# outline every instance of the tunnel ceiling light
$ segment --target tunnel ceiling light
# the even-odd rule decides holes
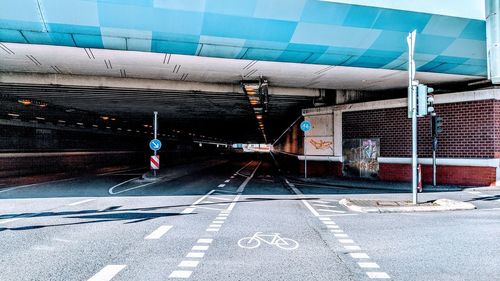
[[[35,117],[35,119],[40,120],[45,120],[45,118],[43,117]]]
[[[76,124],[81,126],[85,125],[83,123],[79,122],[78,122]]]
[[[28,99],[22,99],[18,100],[18,102],[26,106],[31,105],[32,103],[32,101]]]
[[[66,123],[66,121],[64,120],[58,120],[59,123]]]
[[[117,130],[122,131],[122,128],[117,128]]]
[[[116,118],[111,118],[112,121],[116,121]]]
[[[109,117],[107,116],[101,116],[101,119],[105,121],[109,120]]]
[[[98,125],[94,124],[93,123],[92,127],[98,128]]]
[[[66,109],[65,111],[68,113],[74,112],[77,110],[73,109]]]
[[[13,117],[18,117],[21,115],[13,113],[9,113],[6,115]]]

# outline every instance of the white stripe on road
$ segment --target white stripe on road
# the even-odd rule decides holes
[[[383,272],[366,272],[369,278],[374,279],[390,279],[390,277],[387,273]]]
[[[215,220],[211,223],[216,224],[223,224],[224,222],[225,221],[221,221]]]
[[[85,200],[84,200],[76,202],[69,204],[67,205],[70,206],[74,206],[82,204],[96,200],[94,199],[87,199]]]
[[[192,250],[195,251],[204,251],[208,250],[209,246],[196,245],[192,247]]]
[[[322,222],[326,225],[335,225],[336,223],[332,221],[324,221]]]
[[[150,240],[155,239],[159,239],[170,230],[173,226],[169,225],[163,225],[158,228],[149,235],[144,238]]]
[[[203,244],[201,243],[208,244],[212,243],[213,239],[209,239],[201,238],[203,239],[198,239],[197,243]]]
[[[337,229],[340,227],[337,225],[326,225],[327,228],[332,228]]]
[[[216,186],[220,188],[225,187],[225,184],[219,184],[220,185]]]
[[[225,183],[229,183],[231,181],[229,180],[225,180]]]
[[[341,233],[344,231],[340,229],[331,229],[330,231],[334,233]]]
[[[345,238],[350,237],[346,234],[342,233],[335,233],[334,236],[338,238]]]
[[[218,232],[219,230],[219,228],[207,228],[206,231],[211,232]]]
[[[369,256],[365,253],[350,253],[350,255],[352,258],[359,259],[369,259]]]
[[[181,263],[177,266],[180,267],[196,267],[199,263],[199,261],[184,260],[186,261],[181,261]]]
[[[196,208],[188,208],[184,209],[181,213],[182,214],[188,214],[192,213],[195,209]]]
[[[345,244],[351,244],[355,242],[351,239],[339,239],[339,242]]]
[[[206,253],[198,252],[191,252],[187,254],[186,257],[191,258],[203,258],[205,254]]]
[[[326,212],[339,213],[345,213],[345,211],[332,210],[326,209],[318,209],[318,211]]]
[[[379,265],[377,263],[373,262],[358,262],[358,265],[362,268],[379,268]]]
[[[319,220],[324,221],[330,221],[331,219],[327,217],[319,217]]]
[[[360,246],[354,245],[346,245],[343,247],[347,250],[351,250],[354,251],[361,250]]]
[[[169,276],[169,278],[189,278],[191,276],[192,272],[193,271],[187,271],[175,270],[177,271],[173,271]]]
[[[122,270],[127,266],[125,265],[109,265],[105,267],[95,275],[89,279],[87,280],[90,281],[106,281],[110,280]]]

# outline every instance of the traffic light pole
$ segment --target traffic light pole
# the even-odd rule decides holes
[[[436,187],[436,157],[437,141],[437,137],[435,136],[433,136],[433,143],[432,148],[433,148],[432,152],[433,164],[433,186]]]
[[[409,34],[407,38],[407,42],[409,47],[409,58],[408,71],[409,75],[408,86],[408,98],[409,110],[411,114],[412,124],[412,194],[413,204],[418,204],[417,189],[418,184],[417,161],[418,157],[417,156],[417,92],[416,86],[415,75],[416,67],[415,69],[414,54],[414,48],[415,44],[416,30]]]

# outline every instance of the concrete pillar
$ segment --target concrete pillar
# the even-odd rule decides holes
[[[488,68],[488,78],[495,84],[500,84],[500,0],[486,0],[486,18],[487,34],[486,32],[487,40]]]

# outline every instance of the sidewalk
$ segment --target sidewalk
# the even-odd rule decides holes
[[[370,189],[387,191],[406,192],[412,192],[411,183],[409,182],[394,182],[373,180],[355,179],[350,179],[334,177],[308,177],[306,180],[302,175],[302,177],[295,175],[287,175],[287,177],[297,183],[312,184],[327,187],[342,187],[362,189]],[[479,187],[461,186],[439,185],[435,187],[431,185],[423,185],[423,192],[445,192],[454,191],[473,190],[477,191],[500,190],[500,187]]]

